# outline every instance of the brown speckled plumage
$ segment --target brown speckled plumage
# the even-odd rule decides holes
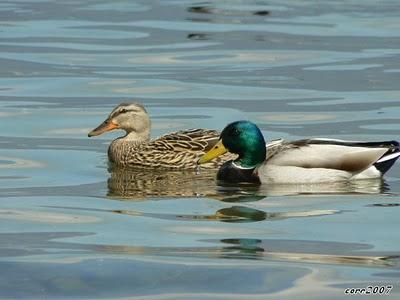
[[[113,129],[121,129],[125,130],[127,134],[114,140],[110,145],[108,151],[108,155],[110,162],[117,166],[141,168],[186,169],[195,169],[197,166],[197,161],[203,154],[214,146],[219,138],[219,132],[214,130],[196,129],[180,131],[164,135],[154,140],[149,140],[151,123],[147,113],[143,106],[135,103],[123,103],[118,106],[112,111],[107,119],[98,127],[88,134],[91,136],[97,135]],[[225,161],[233,159],[237,156],[228,153],[215,160],[200,167],[210,169],[218,169]]]
[[[162,136],[152,141],[138,143],[134,141],[126,140],[123,138],[118,138],[111,143],[108,153],[110,161],[118,165],[151,168],[184,169],[192,169],[196,168],[198,159],[219,140],[219,132],[213,130],[195,129],[193,130],[179,131]],[[211,164],[202,165],[202,168],[212,169],[216,169],[225,161],[236,158],[234,155],[225,155],[220,159],[215,161]]]

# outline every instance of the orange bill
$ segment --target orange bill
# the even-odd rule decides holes
[[[108,119],[106,120],[96,128],[92,130],[92,131],[88,133],[88,137],[96,136],[115,129],[117,129],[120,127],[116,124]]]
[[[225,148],[225,147],[222,142],[222,140],[219,140],[217,144],[210,150],[206,153],[198,160],[197,164],[201,164],[206,163],[219,156],[224,154],[229,151]]]

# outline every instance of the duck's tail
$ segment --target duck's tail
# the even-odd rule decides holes
[[[386,152],[373,164],[377,170],[379,170],[382,174],[382,175],[386,173],[393,165],[400,156],[400,146],[399,142],[395,141],[389,141],[391,142],[386,142],[384,143],[390,145],[390,146]]]

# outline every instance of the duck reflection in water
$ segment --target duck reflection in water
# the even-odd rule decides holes
[[[313,184],[265,184],[260,186],[251,184],[231,184],[221,181],[215,181],[216,170],[201,170],[199,173],[192,170],[168,170],[121,168],[114,166],[109,167],[110,176],[108,180],[108,196],[112,198],[120,198],[126,200],[140,200],[148,198],[161,197],[207,197],[227,202],[248,202],[257,201],[268,196],[304,195],[313,194],[376,194],[389,192],[389,187],[382,178],[367,180],[362,180],[350,182],[340,182]]]
[[[176,256],[182,259],[183,257],[198,258],[244,259],[269,261],[300,262],[348,266],[359,266],[377,268],[398,268],[398,253],[394,252],[390,253],[386,252],[367,251],[374,247],[368,244],[332,242],[326,241],[310,241],[262,239],[240,238],[229,238],[225,239],[221,239],[199,240],[214,246],[190,247],[155,247],[120,245],[85,245],[85,247],[98,252],[104,252],[121,254],[150,255],[167,256],[172,257]]]
[[[139,199],[157,197],[191,197],[211,195],[215,194],[215,171],[206,171],[199,174],[192,170],[168,170],[146,169],[120,168],[111,166],[109,169],[110,175],[108,182],[108,196],[113,197],[117,197],[127,199]]]
[[[137,216],[168,220],[183,221],[209,221],[232,222],[239,223],[246,222],[271,221],[292,218],[300,218],[322,216],[332,215],[342,212],[338,210],[317,210],[301,211],[279,212],[267,212],[253,208],[242,206],[233,206],[231,207],[223,208],[218,210],[213,214],[204,215],[196,214],[178,214],[156,213],[148,213],[131,210],[113,210],[108,212],[126,215],[137,217]]]
[[[268,239],[264,240],[247,238],[228,238],[230,239],[210,240],[205,240],[208,242],[222,244],[223,246],[220,250],[219,255],[221,258],[238,259],[259,259],[277,261],[307,262],[316,263],[346,265],[353,265],[375,267],[394,267],[398,265],[398,253],[393,253],[389,254],[385,253],[370,252],[366,251],[374,247],[367,244],[316,241],[280,240]],[[364,254],[360,254],[359,250],[364,250]]]

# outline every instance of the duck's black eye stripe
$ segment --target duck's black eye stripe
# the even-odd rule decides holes
[[[139,110],[131,109],[121,109],[118,114],[129,112],[137,113],[141,112]]]
[[[111,116],[111,117],[115,117],[121,114],[123,114],[129,112],[138,113],[141,111],[131,108],[133,109],[128,109],[125,108],[118,110],[112,113]]]
[[[114,116],[116,116],[121,114],[126,113],[130,111],[134,111],[133,110],[123,109],[120,110],[114,113]]]

